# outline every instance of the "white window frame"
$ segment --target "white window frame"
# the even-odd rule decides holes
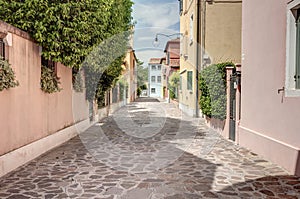
[[[285,96],[288,97],[300,97],[300,89],[296,89],[294,76],[296,71],[296,28],[295,19],[296,21],[295,15],[293,11],[299,8],[300,8],[300,0],[294,0],[287,5],[287,24],[286,45],[286,67],[285,88]]]

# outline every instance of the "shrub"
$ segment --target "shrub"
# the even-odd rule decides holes
[[[172,100],[176,98],[176,96],[175,92],[171,89],[169,89],[169,95]]]
[[[0,92],[4,90],[5,89],[7,89],[15,87],[19,85],[19,82],[15,80],[15,74],[11,67],[9,63],[1,57],[0,58]]]
[[[201,92],[200,101],[200,107],[202,111],[206,116],[215,118],[223,120],[226,119],[226,99],[227,101],[226,94],[226,66],[234,66],[233,62],[224,62],[226,63],[221,63],[208,66],[200,72],[199,81],[199,88]]]
[[[141,92],[141,88],[137,88],[137,96],[140,97],[142,90]]]
[[[169,94],[171,99],[173,99],[177,98],[177,93],[178,87],[180,83],[180,75],[178,71],[174,72],[173,72],[170,77],[169,80]]]
[[[47,67],[43,66],[41,68],[41,88],[44,92],[48,93],[52,93],[61,91],[62,90],[59,86],[60,82],[58,77],[56,75],[53,70]]]

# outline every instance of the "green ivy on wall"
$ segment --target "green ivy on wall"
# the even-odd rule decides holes
[[[235,65],[231,62],[224,62],[226,63],[221,63],[208,66],[201,71],[199,77],[199,88],[201,93],[200,98],[200,107],[204,115],[222,120],[226,119],[226,105],[227,101],[226,94],[226,67]]]
[[[43,66],[42,65],[41,72],[41,89],[45,92],[50,94],[51,93],[58,92],[62,90],[59,86],[60,82],[58,77],[56,75],[53,70],[47,67]]]
[[[0,57],[0,92],[4,90],[5,89],[13,88],[17,86],[19,86],[19,83],[16,79],[15,74],[7,60],[4,60],[3,57]]]

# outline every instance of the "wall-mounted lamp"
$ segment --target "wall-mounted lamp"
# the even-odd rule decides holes
[[[169,35],[161,33],[157,33],[153,42],[153,46],[156,47],[160,46],[159,45],[158,35],[159,36],[164,36],[169,38],[173,38],[172,37],[177,35],[177,38],[181,38],[179,37],[183,35],[182,33],[178,33],[170,34]]]
[[[11,47],[12,46],[12,42],[13,38],[12,40],[12,34],[11,33],[7,33],[6,38],[5,36],[4,41],[6,44],[7,45]]]

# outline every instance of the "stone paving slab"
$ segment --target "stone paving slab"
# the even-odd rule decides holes
[[[36,159],[4,177],[0,178],[0,198],[20,199],[31,198],[73,198],[150,199],[221,198],[300,198],[300,178],[289,174],[282,168],[262,158],[248,150],[220,137],[219,134],[208,128],[203,120],[188,117],[182,114],[174,105],[153,100],[143,100],[124,107],[115,113],[68,142]]]

